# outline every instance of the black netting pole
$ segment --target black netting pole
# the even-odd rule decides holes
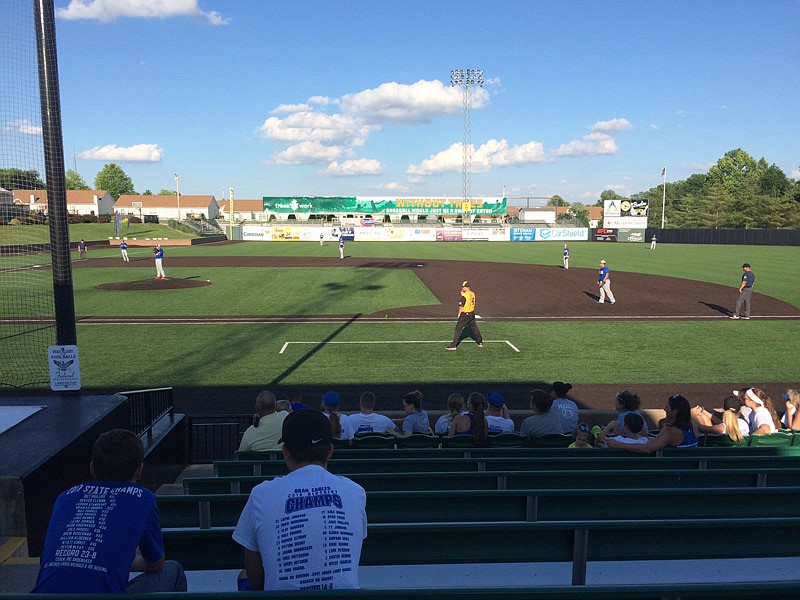
[[[73,345],[77,343],[69,239],[60,101],[53,0],[34,0],[42,123],[52,266],[57,345]]]

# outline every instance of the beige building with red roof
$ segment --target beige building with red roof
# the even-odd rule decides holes
[[[68,214],[92,215],[97,216],[113,214],[114,206],[114,200],[110,193],[104,190],[67,190],[66,194],[67,200],[67,210]],[[13,190],[13,203],[28,207],[32,213],[42,212],[47,213],[48,207],[47,190]]]
[[[234,199],[233,207],[234,215],[233,222],[250,221],[264,221],[263,203],[262,199],[255,200],[249,199]],[[230,222],[230,200],[217,200],[220,213],[220,218]]]
[[[121,195],[114,205],[115,210],[123,214],[128,214],[142,218],[146,216],[156,216],[159,220],[195,218],[202,216],[208,219],[216,219],[219,215],[218,205],[213,195],[185,195],[181,194],[179,198],[175,195],[138,195]]]

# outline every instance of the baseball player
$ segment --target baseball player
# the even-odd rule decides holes
[[[320,246],[323,246],[324,244],[324,232],[321,232],[319,238]]]
[[[128,251],[127,253],[128,245],[127,243],[124,239],[120,244],[120,248],[122,256],[123,261],[125,262],[129,262]]]
[[[470,328],[476,341],[477,347],[483,347],[483,343],[482,336],[478,328],[475,318],[476,298],[475,293],[471,291],[471,287],[469,281],[463,281],[461,285],[461,296],[459,302],[458,317],[453,339],[452,343],[445,349],[450,350],[456,350],[463,330],[466,326]]]
[[[598,304],[604,304],[606,293],[608,296],[611,305],[615,304],[615,298],[611,290],[611,282],[610,273],[605,260],[600,260],[600,268],[598,272],[598,285],[600,290],[600,294]]]
[[[563,255],[563,261],[564,269],[567,270],[569,269],[569,249],[567,245],[568,244],[564,244]]]
[[[155,264],[157,273],[156,279],[166,279],[163,267],[163,263],[164,251],[160,244],[157,245],[153,250],[155,260]]]
[[[87,244],[84,239],[81,239],[77,245],[77,246],[79,253],[79,257],[82,261],[86,258]]]
[[[741,283],[738,289],[739,296],[738,296],[733,314],[729,317],[732,319],[737,319],[741,318],[747,320],[750,318],[752,289],[755,279],[755,274],[751,271],[751,267],[749,263],[742,264],[743,273]],[[742,308],[744,306],[744,314],[741,316]]]
[[[651,240],[650,250],[654,250],[656,249],[657,241],[657,237],[654,233]]]
[[[343,238],[344,237],[340,237],[339,243],[339,247],[340,259],[343,259],[344,257],[345,242]]]

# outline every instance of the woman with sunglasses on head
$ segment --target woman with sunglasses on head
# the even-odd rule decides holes
[[[629,451],[639,453],[650,453],[668,447],[697,447],[698,443],[691,417],[691,410],[688,400],[680,395],[669,396],[664,410],[666,414],[664,425],[657,436],[649,439],[645,444],[625,444],[612,439],[606,440],[609,448],[622,448]]]
[[[750,426],[750,435],[762,435],[774,433],[780,428],[781,424],[770,398],[765,392],[758,388],[749,388],[745,393],[743,399],[740,393],[739,398],[751,411],[748,417]]]

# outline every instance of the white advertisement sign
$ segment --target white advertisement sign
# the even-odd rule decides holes
[[[244,242],[245,241],[271,241],[271,229],[268,227],[256,225],[243,225],[242,232]]]
[[[535,239],[538,241],[556,241],[585,240],[589,239],[589,228],[537,228]]]
[[[48,346],[48,352],[50,371],[50,382],[51,390],[56,391],[81,390],[80,371],[78,357],[78,350],[76,345],[64,345],[62,346]]]
[[[647,218],[637,217],[612,217],[604,216],[604,228],[613,228],[620,229],[618,228],[637,229],[645,229],[647,224]]]

